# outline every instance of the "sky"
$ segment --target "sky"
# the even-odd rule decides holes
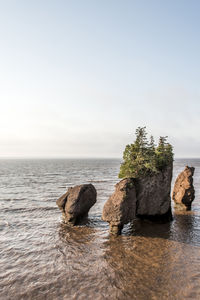
[[[175,157],[200,157],[200,33],[200,1],[195,0],[74,0],[0,0],[0,158],[14,157],[18,158],[29,157],[59,157],[121,157],[126,144],[133,142],[135,131],[138,126],[146,126],[149,134],[153,134],[156,140],[161,136],[168,136],[169,142],[174,146]]]

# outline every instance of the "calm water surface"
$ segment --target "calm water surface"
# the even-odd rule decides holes
[[[154,224],[143,221],[137,221],[124,227],[122,236],[116,237],[110,237],[108,233],[108,224],[101,220],[101,212],[104,204],[114,189],[121,160],[0,160],[0,299],[96,299],[200,299],[200,160],[182,160],[174,161],[174,174],[173,181],[186,164],[196,167],[194,179],[196,197],[191,212],[174,212],[174,220],[169,224]],[[98,193],[98,202],[90,211],[88,223],[84,226],[70,228],[62,223],[61,214],[55,203],[56,199],[64,193],[69,186],[90,182],[94,184]]]

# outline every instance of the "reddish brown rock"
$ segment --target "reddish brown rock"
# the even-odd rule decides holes
[[[96,197],[97,195],[95,187],[91,184],[82,184],[84,185],[80,185],[73,187],[69,188],[67,192],[56,201],[56,202],[58,206],[62,211],[66,222],[71,224],[74,225],[79,223],[83,218],[87,217],[89,209],[96,203]]]
[[[186,166],[184,170],[178,176],[175,182],[175,183],[173,191],[173,195],[172,197],[175,203],[175,208],[181,209],[184,210],[190,210],[191,208],[192,201],[194,200],[195,196],[195,192],[193,184],[193,176],[195,168],[193,167]]]
[[[114,193],[112,194],[105,204],[103,210],[102,219],[105,221],[109,222],[110,228],[110,233],[115,234],[120,234],[123,227],[123,225],[133,220],[135,216],[136,212],[136,192],[134,183],[134,179],[128,179],[124,179],[120,181],[120,182],[116,184]]]

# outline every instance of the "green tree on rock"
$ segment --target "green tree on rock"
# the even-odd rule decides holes
[[[151,136],[149,142],[147,136],[146,127],[138,127],[136,130],[136,139],[134,143],[126,146],[123,155],[123,162],[120,167],[119,178],[126,178],[130,177],[135,178],[142,177],[153,174],[157,173],[162,170],[170,164],[172,163],[173,159],[173,149],[171,145],[167,141],[167,137],[160,137],[159,142],[157,147],[156,147],[153,136]]]

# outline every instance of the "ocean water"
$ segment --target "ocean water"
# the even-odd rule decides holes
[[[120,160],[115,159],[61,160],[0,160],[0,299],[88,299],[121,299],[200,299],[200,159],[183,159],[175,160],[173,182],[178,174],[187,165],[195,167],[194,184],[196,192],[196,197],[190,212],[177,212],[173,210],[174,220],[167,224],[155,224],[145,221],[136,221],[132,224],[126,225],[121,236],[116,237],[109,236],[107,223],[101,220],[101,214],[104,203],[114,190],[114,186],[118,181],[117,175],[119,170]],[[61,213],[56,205],[56,200],[65,192],[67,187],[83,183],[93,183],[97,190],[97,204],[90,210],[88,223],[84,226],[70,227],[62,223]]]

